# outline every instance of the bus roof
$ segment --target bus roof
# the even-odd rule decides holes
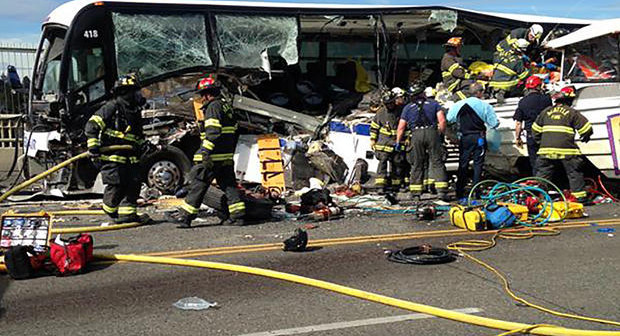
[[[548,42],[546,46],[553,49],[558,49],[566,46],[598,37],[611,34],[620,33],[620,18],[618,19],[612,19],[599,21],[575,31],[569,34]]]
[[[294,3],[266,2],[240,1],[220,1],[198,0],[160,0],[156,1],[150,0],[108,0],[104,1],[90,0],[75,0],[62,4],[51,12],[44,21],[42,25],[51,24],[60,24],[68,27],[71,23],[79,11],[85,7],[95,3],[135,3],[140,4],[149,3],[154,4],[224,6],[267,8],[280,8],[286,10],[296,11],[300,9],[354,9],[358,10],[362,9],[395,9],[438,8],[449,9],[468,12],[476,14],[492,16],[503,19],[532,23],[552,23],[586,25],[592,23],[592,20],[573,19],[531,15],[485,12],[428,4],[430,5],[360,5],[338,4]]]

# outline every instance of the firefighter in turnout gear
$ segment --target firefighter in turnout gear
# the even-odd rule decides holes
[[[467,98],[467,97],[463,90],[466,88],[473,82],[474,76],[468,72],[461,57],[462,37],[451,37],[444,46],[447,50],[441,61],[441,67],[443,83],[449,92],[453,94],[452,98],[454,101],[458,101]]]
[[[541,112],[532,126],[534,138],[539,145],[537,164],[537,176],[551,180],[555,170],[561,165],[565,168],[572,194],[579,202],[583,202],[586,197],[585,184],[583,172],[583,160],[579,149],[575,142],[575,132],[579,135],[582,142],[587,143],[593,133],[593,128],[590,122],[581,113],[570,107],[575,97],[575,88],[570,86],[562,89],[558,94],[554,95],[554,106],[549,107]]]
[[[542,26],[538,24],[534,24],[529,28],[519,28],[512,30],[510,34],[508,34],[506,38],[500,41],[496,46],[496,50],[494,54],[494,63],[499,63],[502,58],[510,54],[515,52],[519,48],[519,44],[518,40],[523,39],[530,43],[538,43],[544,31]]]
[[[141,187],[139,160],[140,155],[146,143],[143,134],[141,107],[144,103],[144,99],[140,94],[140,86],[135,74],[122,76],[116,81],[113,91],[113,98],[92,115],[86,124],[85,129],[88,151],[95,164],[100,167],[103,182],[105,186],[103,198],[103,211],[118,223],[137,222],[148,222],[148,216],[137,216],[137,201]],[[100,153],[100,148],[113,145],[131,145],[134,149],[110,152],[104,154]]]
[[[379,163],[375,180],[375,186],[383,188],[384,193],[388,191],[390,184],[398,189],[401,183],[400,178],[402,174],[401,170],[402,164],[402,156],[400,152],[400,147],[396,142],[396,133],[400,114],[404,105],[404,98],[405,94],[403,90],[395,87],[392,91],[385,92],[382,98],[383,108],[379,109],[371,123],[370,130],[371,147],[374,151]],[[391,170],[388,174],[388,164]]]
[[[197,217],[199,209],[205,195],[213,180],[215,179],[220,189],[226,193],[230,218],[225,220],[222,224],[235,225],[244,225],[243,218],[245,214],[245,204],[241,200],[239,191],[236,186],[233,157],[237,142],[237,125],[231,105],[227,102],[221,94],[220,84],[211,76],[200,79],[195,90],[205,99],[202,108],[204,115],[204,124],[201,147],[194,157],[194,162],[201,162],[194,167],[195,177],[189,187],[188,193],[181,207],[174,213],[169,215],[170,219],[180,224],[178,228],[189,228],[193,219]]]
[[[445,131],[446,125],[444,110],[436,101],[427,98],[424,93],[425,87],[421,81],[411,85],[410,92],[413,96],[411,103],[404,108],[398,126],[396,142],[400,142],[408,129],[411,134],[411,140],[410,162],[412,162],[410,191],[413,199],[418,201],[423,190],[423,183],[425,167],[425,161],[429,160],[433,179],[439,195],[442,200],[447,200],[447,190],[448,186],[446,170],[443,161],[443,152],[441,134]]]
[[[528,41],[524,39],[519,39],[516,43],[516,49],[511,49],[511,51],[502,56],[496,64],[494,64],[494,73],[489,85],[495,91],[495,95],[499,104],[503,104],[505,96],[516,88],[520,81],[522,81],[527,77],[529,73],[528,69],[524,66],[523,54],[529,45]]]

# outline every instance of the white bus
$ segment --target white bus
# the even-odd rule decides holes
[[[143,160],[148,184],[164,192],[171,192],[180,184],[191,165],[191,158],[199,143],[194,121],[191,91],[197,78],[206,72],[217,72],[234,98],[244,133],[278,132],[291,134],[291,127],[311,132],[321,122],[315,116],[324,115],[330,105],[341,117],[357,107],[365,92],[381,86],[404,86],[424,72],[430,86],[441,80],[439,65],[443,52],[442,44],[451,36],[464,36],[463,56],[467,60],[491,61],[495,45],[512,29],[538,23],[555,37],[588,25],[591,21],[523,15],[480,12],[456,8],[432,6],[374,6],[184,0],[142,1],[113,0],[109,1],[75,0],[59,6],[44,20],[30,92],[28,127],[38,139],[50,139],[48,143],[37,142],[36,148],[29,152],[31,173],[40,165],[50,165],[85,150],[85,138],[82,130],[86,121],[109,97],[114,80],[123,73],[139,72],[149,106],[143,113],[149,122],[145,128],[148,136],[166,146],[163,150]],[[91,189],[95,181],[96,171],[87,160],[49,180],[48,185],[66,191]]]

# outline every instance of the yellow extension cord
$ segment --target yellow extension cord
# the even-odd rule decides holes
[[[538,324],[532,325],[495,319],[462,313],[413,302],[389,297],[348,287],[324,281],[287,273],[254,267],[207,261],[137,255],[128,255],[116,254],[114,255],[96,255],[97,258],[109,260],[185,266],[229,271],[257,275],[282,280],[314,287],[386,305],[465,323],[496,329],[507,330],[503,335],[509,335],[519,332],[528,332],[539,335],[566,336],[620,336],[620,331],[605,331],[572,329],[555,326]]]
[[[552,236],[559,235],[560,231],[556,228],[550,227],[539,227],[541,228],[511,229],[500,230],[495,233],[490,240],[466,240],[448,244],[446,248],[459,252],[467,259],[482,266],[493,273],[502,281],[505,292],[514,300],[529,307],[557,316],[565,318],[569,318],[612,325],[616,326],[620,326],[620,322],[560,312],[535,304],[531,303],[515,294],[510,287],[508,279],[498,270],[490,265],[466,252],[467,251],[484,251],[497,245],[497,238],[517,240],[529,239],[538,236]],[[499,335],[498,336],[512,335],[518,333],[529,333],[538,328],[550,327],[551,326],[542,324],[513,330]]]

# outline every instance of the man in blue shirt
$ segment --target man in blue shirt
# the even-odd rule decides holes
[[[486,147],[486,132],[487,126],[491,128],[497,128],[499,125],[499,121],[492,106],[481,100],[484,92],[482,85],[478,83],[474,83],[469,86],[470,97],[460,101],[453,105],[448,112],[447,119],[449,123],[458,123],[459,135],[459,165],[457,174],[456,195],[459,199],[465,196],[464,190],[467,183],[468,167],[470,159],[473,157],[474,165],[473,184],[480,182],[485,155]]]
[[[447,190],[448,186],[445,166],[443,162],[443,152],[441,134],[445,131],[446,123],[443,109],[434,99],[427,99],[424,93],[425,86],[421,81],[411,85],[410,92],[413,96],[411,103],[405,106],[398,125],[396,140],[399,144],[407,129],[411,132],[411,149],[409,153],[409,160],[412,164],[410,184],[409,188],[413,200],[419,200],[423,189],[423,180],[425,168],[425,161],[429,160],[432,177],[435,181],[435,186],[439,195],[442,200],[447,201]]]

